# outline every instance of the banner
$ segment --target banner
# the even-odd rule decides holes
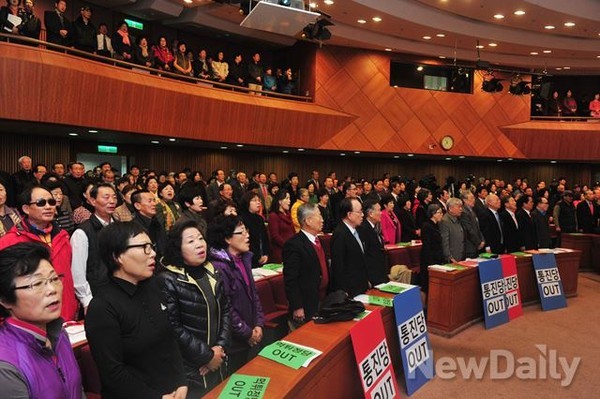
[[[562,308],[567,306],[566,300],[559,272],[554,254],[534,254],[532,258],[535,271],[542,308],[544,311]]]
[[[381,314],[381,309],[376,309],[352,328],[350,333],[363,390],[367,399],[392,398],[400,398],[399,392],[392,363],[388,344],[385,335],[383,320]]]
[[[505,299],[509,320],[512,320],[522,315],[523,313],[519,282],[517,273],[516,258],[511,255],[504,255],[500,256],[505,286]]]
[[[509,318],[505,296],[505,283],[502,263],[500,259],[493,259],[479,262],[479,274],[482,294],[483,310],[486,329],[492,328],[508,322]]]
[[[427,330],[425,316],[423,311],[419,288],[415,288],[407,290],[395,296],[393,301],[395,316],[399,339],[401,355],[408,396],[412,394],[427,382],[434,377],[434,365],[432,349]]]

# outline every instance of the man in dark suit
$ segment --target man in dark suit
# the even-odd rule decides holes
[[[311,176],[311,177],[307,182],[307,187],[308,185],[308,184],[313,183],[315,187],[315,192],[319,190],[321,188],[319,180],[319,171],[317,170],[313,170]]]
[[[512,197],[506,197],[501,200],[504,208],[500,213],[505,241],[505,246],[508,253],[511,253],[521,251],[525,249],[522,242],[521,232],[519,226],[516,216],[517,205],[515,199]]]
[[[485,240],[486,246],[490,248],[491,252],[496,254],[500,254],[504,253],[505,246],[504,243],[504,236],[500,219],[498,212],[500,208],[500,199],[494,194],[488,194],[485,201],[486,203],[486,207],[478,217],[479,217],[480,228]]]
[[[46,29],[47,40],[48,42],[68,47],[71,46],[72,30],[72,22],[66,18],[65,13],[67,6],[67,2],[64,0],[57,0],[55,3],[55,10],[51,11],[46,11],[44,15],[44,21]]]
[[[369,287],[368,275],[364,252],[365,245],[356,228],[361,225],[363,218],[362,207],[359,201],[355,198],[344,198],[340,204],[340,213],[342,216],[342,220],[335,229],[333,235],[331,242],[331,256],[332,288],[335,290],[342,290],[348,293],[352,297],[366,292]]]
[[[223,169],[218,169],[215,174],[215,180],[208,185],[206,189],[208,200],[210,202],[216,200],[220,198],[219,187],[225,183],[225,173]]]
[[[230,182],[233,190],[233,198],[236,203],[239,204],[242,197],[247,190],[248,185],[248,181],[246,173],[239,171],[236,176],[236,179],[232,179]]]
[[[516,216],[521,234],[523,246],[528,250],[537,249],[537,240],[535,226],[530,212],[533,210],[534,202],[532,197],[528,195],[522,195],[517,202],[517,207],[519,208],[516,213]]]
[[[321,232],[324,223],[317,205],[310,203],[305,203],[298,208],[298,219],[302,230],[286,242],[283,248],[283,259],[284,267],[283,271],[286,296],[289,304],[290,317],[296,326],[310,320],[318,312],[319,302],[325,297],[329,279],[325,255],[317,234]]]
[[[365,247],[365,258],[368,269],[367,272],[370,283],[374,286],[388,281],[386,266],[386,261],[380,223],[381,221],[381,207],[379,203],[372,200],[368,200],[363,203],[364,219],[361,225],[357,228],[360,236],[364,239]]]
[[[463,211],[460,218],[460,221],[465,233],[465,256],[468,258],[476,258],[485,245],[485,241],[480,229],[478,218],[474,211],[475,201],[475,196],[470,192],[466,192],[460,195],[463,202]]]
[[[475,201],[474,210],[476,214],[480,219],[483,214],[484,214],[487,208],[487,206],[485,200],[488,194],[488,191],[485,185],[479,185],[476,189],[476,195],[477,197]]]
[[[577,222],[579,231],[583,233],[594,233],[594,231],[597,226],[598,215],[598,211],[597,207],[594,203],[594,193],[591,189],[585,192],[585,200],[580,202],[577,206]]]
[[[535,200],[535,209],[531,213],[534,224],[536,235],[538,248],[550,248],[552,241],[550,236],[550,232],[548,216],[549,201],[543,196],[539,197]]]

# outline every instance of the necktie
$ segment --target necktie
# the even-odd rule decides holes
[[[325,254],[321,244],[320,240],[317,236],[313,244],[319,260],[321,272],[321,281],[319,286],[321,298],[324,298],[328,284],[328,280],[329,278]]]
[[[377,234],[378,239],[381,245],[383,243],[383,239],[382,234],[381,227],[380,223],[376,223],[378,224],[375,224],[374,229]]]
[[[494,215],[497,222],[500,233],[500,242],[503,243],[503,235],[500,218],[499,219],[499,214],[496,212],[494,212]]]
[[[103,35],[103,49],[101,50],[108,51],[107,44],[107,40],[106,35],[103,34],[102,37]]]
[[[362,242],[360,238],[357,230],[354,230],[353,235],[358,243],[360,247],[362,252],[364,253],[364,250]]]
[[[593,217],[594,214],[594,208],[592,203],[588,201],[589,209],[590,207],[590,212]]]
[[[519,228],[519,226],[515,215],[513,214],[511,214],[511,216],[515,224],[517,229]]]

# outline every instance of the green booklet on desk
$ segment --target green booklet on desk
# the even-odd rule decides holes
[[[408,289],[408,288],[397,284],[387,283],[382,283],[384,284],[380,284],[375,287],[376,288],[381,291],[389,293],[396,294],[400,293]]]
[[[518,257],[530,257],[533,255],[528,253],[518,251],[511,253],[511,254]]]
[[[270,264],[266,264],[262,266],[263,269],[275,271],[281,271],[282,268],[283,270],[283,264],[278,264],[272,263]]]
[[[280,340],[268,345],[259,352],[259,356],[261,356],[297,370],[301,367],[308,367],[311,361],[323,353],[316,349],[298,344],[283,340]]]
[[[393,307],[393,300],[392,298],[388,298],[370,295],[368,295],[368,303],[372,305],[389,307]]]
[[[478,255],[480,258],[489,259],[497,258],[498,256],[496,254],[490,253],[482,253]]]

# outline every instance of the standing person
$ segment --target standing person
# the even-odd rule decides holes
[[[422,247],[421,252],[419,279],[419,284],[421,288],[424,306],[427,307],[427,299],[429,280],[428,265],[441,264],[445,263],[445,259],[442,244],[442,237],[440,233],[439,224],[444,214],[440,206],[436,204],[430,204],[427,209],[427,215],[428,219],[424,222],[421,232]]]
[[[260,61],[260,54],[257,52],[255,52],[252,57],[251,61],[248,65],[248,85],[249,89],[258,91],[257,92],[250,92],[250,94],[262,95],[259,92],[262,91],[263,83],[262,79],[263,71],[263,67]]]
[[[480,229],[484,237],[486,245],[493,254],[501,254],[505,252],[506,246],[504,235],[504,229],[498,212],[501,206],[500,199],[494,194],[488,194],[485,199],[486,208],[479,213],[478,218],[479,216]]]
[[[268,255],[270,250],[268,235],[264,220],[259,214],[261,205],[260,199],[257,193],[249,191],[242,196],[240,203],[240,216],[248,230],[250,235],[250,249],[253,255],[252,260],[252,267],[257,268],[267,263],[269,259]]]
[[[274,198],[270,208],[268,229],[271,240],[271,254],[270,258],[272,263],[281,263],[282,259],[282,250],[285,242],[289,239],[294,236],[295,232],[292,220],[289,213],[290,207],[290,196],[287,190],[283,189],[278,191]]]
[[[25,155],[26,156],[21,156],[18,160],[20,170],[12,175],[11,176],[12,193],[9,191],[9,205],[14,206],[18,205],[17,197],[22,193],[25,187],[36,183],[36,179],[33,173],[32,166],[32,161],[30,157]]]
[[[127,23],[123,20],[118,23],[116,32],[113,35],[112,39],[112,43],[114,51],[114,58],[124,61],[133,62],[133,47],[131,38],[128,31],[128,27]]]
[[[102,396],[106,398],[149,398],[178,399],[186,397],[187,387],[182,358],[167,315],[159,285],[154,277],[155,259],[154,245],[144,230],[134,222],[115,222],[103,229],[99,235],[100,260],[106,265],[110,276],[107,286],[94,297],[89,306],[85,322],[86,335],[102,381]]]
[[[515,199],[511,197],[502,198],[503,210],[499,212],[504,238],[505,236],[505,244],[506,252],[511,253],[524,250],[522,235],[519,227],[519,223],[516,217],[516,213],[517,207]]]
[[[567,189],[562,195],[562,199],[556,203],[553,212],[553,217],[556,228],[559,233],[573,233],[577,232],[577,222],[576,209],[573,203],[573,192]]]
[[[446,262],[455,263],[464,259],[465,253],[465,237],[464,230],[461,224],[460,220],[463,204],[461,200],[456,198],[450,198],[445,204],[447,212],[444,215],[439,225],[440,234],[442,238],[442,248]]]
[[[75,48],[84,51],[91,53],[94,53],[97,47],[97,32],[95,26],[91,21],[92,13],[91,7],[87,6],[83,6],[80,11],[80,16],[73,22],[73,43]]]
[[[230,308],[220,272],[207,260],[207,244],[198,224],[192,220],[180,220],[173,227],[168,236],[166,251],[162,262],[165,269],[159,276],[169,319],[175,333],[183,359],[189,389],[188,396],[192,398],[199,398],[209,391],[226,377],[226,352],[230,344],[231,336]]]
[[[152,47],[154,62],[156,68],[163,71],[172,72],[173,70],[173,66],[174,58],[173,54],[169,48],[167,38],[164,36],[159,36],[159,44]]]
[[[535,201],[535,209],[531,213],[531,214],[535,229],[537,241],[537,248],[550,248],[552,241],[550,234],[549,217],[548,213],[549,201],[544,197],[538,197]]]
[[[68,233],[52,224],[56,210],[56,201],[47,189],[38,186],[25,188],[20,197],[21,210],[25,216],[23,223],[13,226],[0,241],[0,249],[24,242],[35,242],[40,243],[48,247],[51,253],[51,260],[57,273],[64,275],[63,281],[61,317],[66,321],[76,320],[78,305],[75,295],[71,268],[72,252]]]
[[[171,229],[173,225],[180,217],[181,208],[179,204],[174,201],[175,193],[175,189],[172,183],[166,182],[159,185],[158,192],[159,199],[156,205],[156,218],[167,233]]]
[[[463,202],[463,210],[460,219],[465,235],[465,258],[476,258],[485,245],[485,241],[479,225],[479,221],[474,209],[475,205],[475,196],[468,190],[461,191],[460,196]]]
[[[12,227],[16,225],[21,224],[21,218],[18,212],[14,209],[7,206],[6,202],[8,194],[4,183],[0,182],[0,222],[1,220],[0,229],[0,238],[2,238]]]
[[[207,230],[206,211],[207,208],[204,205],[204,201],[201,188],[197,185],[187,185],[178,193],[178,200],[182,210],[180,220],[185,219],[190,219],[195,221],[198,225],[204,236]]]
[[[108,33],[108,28],[106,23],[101,23],[98,29],[98,33],[96,37],[96,51],[97,55],[108,57],[112,57],[114,51],[112,47],[112,40]]]
[[[0,251],[0,317],[8,317],[0,326],[0,384],[3,398],[29,398],[33,399],[54,398],[81,399],[83,395],[80,372],[68,337],[62,326],[64,320],[60,318],[62,291],[62,275],[56,272],[51,263],[48,249],[43,243],[20,243]]]
[[[35,15],[34,6],[35,8],[34,0],[25,0],[24,4],[25,6],[20,15],[22,19],[22,23],[19,27],[19,31],[21,35],[27,37],[38,40],[40,35],[41,29],[41,22],[39,18]]]
[[[326,188],[322,188],[317,191],[317,195],[318,201],[317,205],[323,219],[323,233],[332,233],[333,229],[333,216],[331,210],[329,206],[329,194]]]
[[[521,234],[522,243],[526,250],[537,249],[537,240],[535,226],[531,214],[534,205],[534,201],[532,197],[528,195],[522,195],[517,202],[517,207],[516,216]]]
[[[300,232],[286,242],[283,251],[284,266],[283,271],[286,297],[289,303],[290,319],[290,324],[295,328],[311,320],[318,310],[319,304],[325,297],[329,280],[329,275],[325,255],[320,240],[317,236],[322,229],[323,221],[319,211],[316,205],[308,203],[301,206],[298,210],[298,216],[301,227]]]
[[[420,235],[420,229],[417,229],[416,222],[411,210],[411,203],[410,199],[406,199],[402,204],[402,206],[399,212],[398,216],[402,230],[401,233],[401,237],[406,241],[416,240]]]
[[[6,6],[0,7],[0,32],[6,34],[6,33],[19,34],[19,26],[12,23],[9,18],[9,15],[16,17],[20,17],[22,10],[19,6],[20,6],[22,0],[7,0]]]
[[[57,0],[55,3],[55,9],[51,11],[46,11],[44,14],[44,21],[46,29],[46,39],[48,42],[68,47],[71,45],[72,33],[72,23],[65,15],[67,7],[67,2],[64,0]]]
[[[300,225],[298,221],[297,214],[297,210],[301,205],[309,202],[310,198],[309,191],[303,187],[298,190],[298,196],[296,202],[292,206],[290,212],[290,216],[291,216],[295,231],[297,234],[300,230]]]
[[[598,215],[598,211],[597,206],[594,202],[594,192],[589,189],[584,192],[584,200],[580,201],[577,205],[576,212],[577,220],[577,224],[579,232],[586,233],[594,233],[595,228],[597,227]]]
[[[395,244],[401,242],[401,237],[402,227],[398,218],[394,210],[396,204],[392,194],[385,194],[380,202],[381,208],[381,231],[384,240],[384,244]]]
[[[331,241],[331,255],[332,289],[345,291],[351,297],[364,293],[369,289],[368,269],[365,258],[365,244],[359,234],[357,229],[361,224],[363,220],[362,206],[356,198],[344,198],[340,203],[340,213],[342,220],[335,229]]]
[[[263,337],[264,318],[260,301],[251,271],[251,261],[252,255],[249,251],[249,234],[241,220],[236,216],[219,216],[209,227],[208,237],[210,247],[209,260],[222,275],[226,294],[231,306],[232,343],[231,348],[228,352],[230,373],[234,373],[247,362],[250,349],[260,343]]]
[[[367,270],[369,280],[372,286],[387,282],[386,259],[384,248],[384,241],[381,224],[382,220],[382,212],[381,205],[376,201],[372,200],[368,200],[363,203],[364,215],[364,219],[362,223],[358,228],[360,236],[364,238],[365,246],[365,258],[368,269]]]

